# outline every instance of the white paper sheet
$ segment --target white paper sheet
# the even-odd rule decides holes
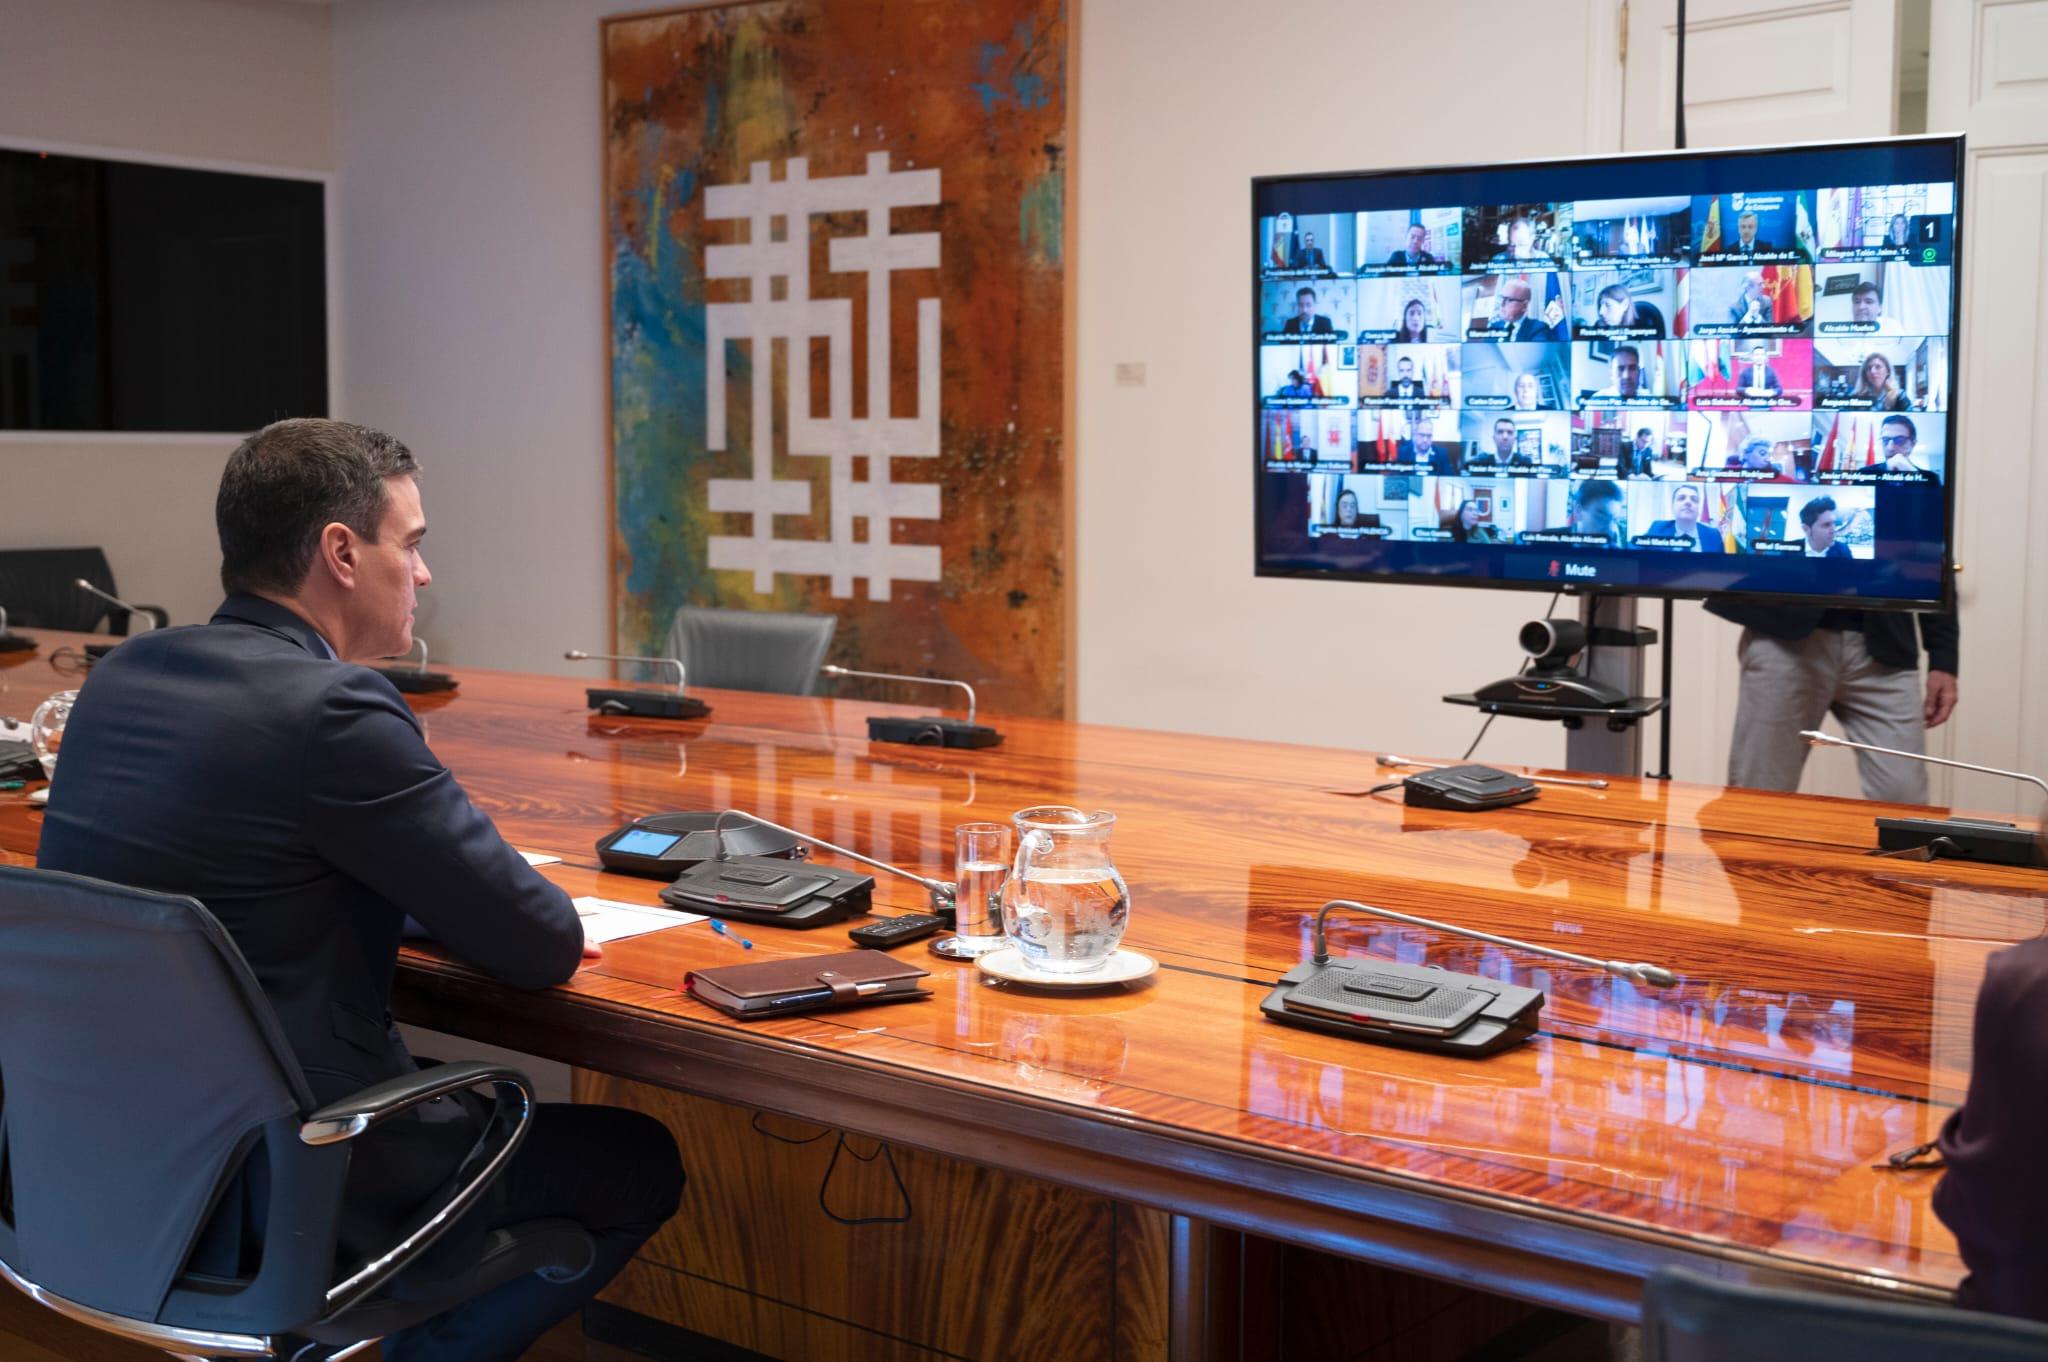
[[[519,853],[529,866],[536,866],[560,863],[562,858],[558,856],[542,853],[521,850]]]
[[[602,943],[706,920],[704,915],[676,911],[665,908],[627,903],[584,895],[573,900],[588,940]]]

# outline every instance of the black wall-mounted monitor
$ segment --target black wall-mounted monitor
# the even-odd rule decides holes
[[[1734,595],[1926,609],[1950,604],[1963,143],[1932,137],[1738,151],[1721,150],[1501,165],[1256,178],[1253,183],[1253,450],[1258,574],[1668,596]]]
[[[194,169],[0,148],[0,430],[236,433],[253,430],[280,418],[328,415],[324,186],[319,181]]]

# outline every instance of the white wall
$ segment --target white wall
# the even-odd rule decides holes
[[[1442,0],[1413,22],[1387,22],[1387,10],[1338,0],[1272,0],[1252,8],[1229,0],[1096,0],[1081,7],[1077,261],[1079,272],[1078,588],[1080,717],[1097,721],[1455,756],[1477,730],[1477,713],[1438,700],[1516,670],[1516,626],[1542,613],[1548,595],[1254,578],[1246,357],[1250,177],[1261,174],[1565,155],[1597,150],[1612,72],[1593,69],[1611,6],[1563,0],[1521,7],[1514,23],[1491,0]],[[1562,762],[1564,739],[1556,725],[1500,720],[1479,754],[1497,760]],[[1307,78],[1328,95],[1311,110],[1284,92]],[[1144,387],[1116,387],[1115,367],[1142,363]]]
[[[334,109],[328,9],[276,0],[0,0],[0,139],[322,172],[332,166]],[[126,437],[94,442],[60,442],[10,435],[0,442],[0,547],[104,546],[122,592],[168,608],[174,623],[205,619],[220,598],[211,505],[230,443]]]

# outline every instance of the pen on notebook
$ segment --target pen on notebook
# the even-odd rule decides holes
[[[716,918],[706,919],[714,932],[736,943],[744,949],[750,950],[754,948],[754,943],[729,930],[721,920]]]

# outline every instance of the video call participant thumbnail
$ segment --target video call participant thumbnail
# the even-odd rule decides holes
[[[1572,203],[1526,203],[1522,204],[1471,206],[1464,210],[1463,238],[1466,271],[1514,272],[1548,268],[1571,259]]]
[[[1519,542],[1567,545],[1586,548],[1621,548],[1627,541],[1626,497],[1622,486],[1613,479],[1596,477],[1572,481],[1567,488],[1552,483],[1547,511],[1551,523],[1542,528],[1523,530]],[[1556,502],[1562,497],[1562,516],[1557,515]]]
[[[1686,473],[1683,452],[1685,415],[1642,410],[1587,408],[1573,416],[1571,430],[1572,470],[1573,476],[1604,476],[1627,480],[1682,479]],[[1669,430],[1674,420],[1679,433],[1677,449],[1671,446]]]
[[[1815,419],[1817,481],[1826,482],[1848,481],[1879,483],[1939,482],[1945,473],[1945,424],[1939,414],[1860,412],[1819,413]]]
[[[1360,407],[1454,407],[1460,404],[1462,389],[1461,349],[1455,344],[1436,345],[1364,345],[1357,347]]]
[[[1453,341],[1461,303],[1459,281],[1455,276],[1388,276],[1357,281],[1357,333],[1359,341],[1392,344],[1433,344]]]
[[[1460,424],[1469,450],[1464,465],[1467,472],[1540,477],[1561,476],[1568,467],[1570,444],[1569,417],[1562,414],[1491,413],[1467,409]]]
[[[1261,246],[1260,269],[1268,276],[1326,276],[1334,273],[1333,259],[1350,260],[1353,213],[1296,215],[1285,211],[1261,220]]]
[[[1461,360],[1464,406],[1468,409],[1532,411],[1565,410],[1570,400],[1569,348],[1559,344],[1484,344],[1467,342]]]
[[[1743,410],[1711,411],[1694,410],[1688,415],[1688,455],[1694,467],[1693,481],[1808,481],[1813,473],[1813,418],[1811,413]]]
[[[1817,296],[1815,330],[1820,335],[1927,336],[1948,334],[1950,321],[1949,294],[1952,272],[1946,267],[1920,267],[1894,264],[1822,265],[1816,272]]]
[[[1390,482],[1405,488],[1404,480],[1390,480],[1377,475],[1316,475],[1304,479],[1308,504],[1307,528],[1311,538],[1375,540],[1386,538],[1406,538],[1411,520],[1411,502],[1405,491],[1388,486]]]
[[[1468,496],[1459,498],[1451,514],[1441,522],[1441,529],[1447,533],[1450,540],[1457,543],[1497,544],[1509,541],[1509,536],[1489,520],[1490,502],[1484,505],[1478,497]]]
[[[1913,394],[1915,366],[1924,371],[1930,364],[1946,371],[1947,338],[1929,337],[1895,343],[1854,339],[1819,339],[1813,343],[1814,379],[1814,405],[1820,409],[1841,410],[1914,411],[1923,405]]]
[[[1401,274],[1456,273],[1459,267],[1452,244],[1457,238],[1460,213],[1456,207],[1414,210],[1398,210],[1357,213],[1356,223],[1358,238],[1357,272],[1361,275],[1396,273]]]
[[[1743,409],[1807,411],[1812,405],[1812,343],[1804,339],[1718,338],[1687,341],[1687,366],[1690,379],[1686,402],[1694,409]]]
[[[1632,541],[1632,547],[1672,551],[1720,554],[1730,551],[1721,529],[1705,520],[1707,489],[1700,484],[1687,482],[1672,484],[1645,483],[1632,491],[1631,520],[1646,527]],[[1650,518],[1660,510],[1659,518]]]
[[[1561,276],[1551,271],[1525,274],[1467,277],[1463,286],[1462,308],[1467,340],[1503,343],[1561,342],[1568,340],[1569,322],[1563,300],[1566,288]]]
[[[1302,471],[1318,462],[1349,463],[1352,443],[1352,412],[1344,409],[1269,409],[1262,413],[1262,459],[1270,471]]]
[[[1804,265],[1767,265],[1753,267],[1695,267],[1688,272],[1685,334],[1697,337],[1755,336],[1774,337],[1810,335],[1814,309],[1812,268]]]
[[[1951,222],[1954,209],[1954,184],[1945,182],[1928,184],[1821,188],[1816,195],[1821,261],[1895,260],[1917,264],[1944,265],[1951,264]]]
[[[1650,264],[1676,264],[1687,259],[1691,243],[1691,198],[1682,196],[1578,201],[1573,208],[1574,259],[1580,266],[1604,260],[1622,260]]]
[[[1701,264],[1730,263],[1797,263],[1809,260],[1813,209],[1811,192],[1738,192],[1696,197],[1692,205],[1692,219],[1697,235],[1695,258]]]
[[[1268,315],[1266,333],[1290,336],[1307,335],[1324,335],[1338,340],[1341,335],[1331,316],[1322,310],[1317,289],[1307,285],[1292,287],[1282,285],[1283,289],[1292,295],[1290,310],[1283,316]]]
[[[1357,397],[1357,375],[1354,350],[1325,340],[1306,343],[1262,343],[1259,353],[1262,401],[1269,407],[1311,406],[1355,406]]]
[[[1668,333],[1667,318],[1677,316],[1677,292],[1686,271],[1680,269],[1632,271],[1626,279],[1612,271],[1581,270],[1573,272],[1573,331],[1575,339],[1665,339]]]
[[[1682,405],[1676,356],[1667,356],[1664,344],[1652,341],[1594,341],[1573,344],[1573,387],[1580,407],[1610,407],[1672,409]]]

